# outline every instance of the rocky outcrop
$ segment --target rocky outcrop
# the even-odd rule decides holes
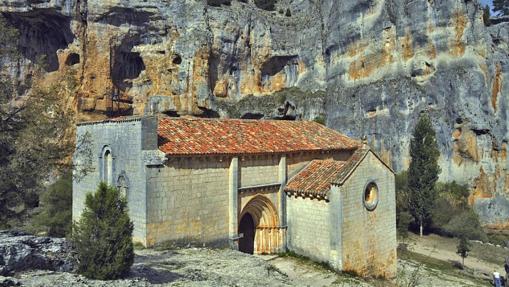
[[[494,20],[491,26],[484,25],[479,1],[452,0],[442,1],[418,0],[366,0],[344,1],[278,0],[274,8],[259,7],[252,1],[174,1],[24,0],[5,0],[0,2],[0,9],[11,25],[19,28],[22,59],[6,68],[18,81],[20,94],[29,88],[33,65],[41,56],[46,59],[47,83],[59,79],[58,74],[71,74],[79,81],[75,102],[81,120],[94,119],[123,114],[164,113],[174,116],[183,116],[300,119],[316,119],[353,137],[367,137],[371,145],[398,171],[408,168],[410,136],[420,111],[432,113],[442,155],[440,159],[443,181],[455,180],[469,185],[473,189],[470,201],[482,216],[483,222],[494,227],[509,227],[508,200],[509,186],[507,148],[509,138],[508,119],[509,26],[505,19]]]
[[[4,275],[8,275],[14,272],[33,269],[39,269],[59,271],[69,271],[73,270],[75,261],[71,255],[71,251],[70,246],[65,239],[33,236],[21,232],[9,231],[0,231],[0,276]]]
[[[8,277],[0,276],[0,287],[8,287],[17,286],[21,286],[21,284],[17,279]]]

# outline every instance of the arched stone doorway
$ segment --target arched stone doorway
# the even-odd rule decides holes
[[[271,254],[280,252],[281,250],[283,240],[284,232],[279,225],[279,220],[277,210],[272,203],[266,196],[258,195],[248,202],[240,214],[239,231],[243,236],[239,241],[239,250],[246,253],[255,254]]]
[[[243,234],[243,237],[239,239],[239,250],[244,253],[253,254],[254,250],[255,236],[256,228],[254,220],[250,214],[246,213],[242,218],[239,225],[239,233]]]

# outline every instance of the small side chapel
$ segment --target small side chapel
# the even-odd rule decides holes
[[[134,224],[133,240],[149,247],[165,242],[222,247],[228,246],[250,254],[273,254],[289,250],[317,261],[327,263],[337,270],[355,272],[363,276],[394,277],[396,273],[396,214],[394,172],[374,152],[360,142],[317,123],[305,121],[173,118],[150,116],[112,119],[103,121],[80,123],[77,128],[77,138],[89,136],[93,159],[85,158],[90,155],[77,147],[73,162],[78,167],[88,161],[92,166],[92,171],[73,182],[73,220],[78,220],[83,210],[86,194],[95,191],[101,181],[118,187],[127,198],[130,216]]]

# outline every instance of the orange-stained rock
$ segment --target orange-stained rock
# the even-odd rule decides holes
[[[465,130],[464,132],[462,128],[458,128],[453,131],[452,138],[453,136],[453,158],[455,162],[459,165],[461,165],[461,163],[464,159],[468,159],[477,162],[480,160],[479,150],[477,144],[477,136],[473,131],[469,130]]]
[[[219,80],[216,84],[213,92],[214,96],[219,97],[228,97],[228,81],[223,79],[224,80]]]
[[[450,49],[450,53],[454,56],[458,57],[462,56],[465,52],[466,46],[463,38],[466,27],[468,24],[468,19],[464,12],[457,10],[453,15],[451,21],[451,25],[454,29],[454,36],[449,45]]]
[[[475,201],[476,200],[480,198],[492,198],[493,196],[493,191],[496,190],[495,185],[494,187],[495,183],[489,177],[485,172],[483,168],[481,166],[480,170],[479,177],[475,180],[472,193],[471,194],[468,199],[469,205],[473,205]]]
[[[413,41],[412,36],[409,30],[407,28],[406,35],[400,40],[403,52],[402,55],[404,60],[406,61],[410,59],[414,56],[413,45]]]
[[[495,76],[493,82],[491,97],[491,101],[492,107],[495,111],[497,111],[497,107],[498,97],[500,94],[502,88],[503,80],[501,65],[500,63],[497,63]]]

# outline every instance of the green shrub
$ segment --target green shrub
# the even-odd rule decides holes
[[[409,226],[412,221],[412,217],[410,213],[406,211],[405,211],[398,213],[397,220],[397,233],[400,238],[405,239],[408,237],[408,230]]]
[[[442,200],[438,199],[435,204],[432,211],[432,225],[434,229],[440,233],[443,228],[457,213],[461,211],[453,206],[446,200]]]
[[[33,218],[33,224],[36,231],[46,231],[48,236],[59,237],[64,237],[70,233],[72,224],[72,173],[66,173],[53,184],[49,186],[45,192],[41,196],[41,212]]]
[[[467,186],[460,185],[453,181],[449,183],[443,183],[437,184],[437,188],[438,195],[431,213],[432,221],[432,227],[435,232],[445,236],[464,237],[474,240],[481,240],[486,241],[487,237],[480,223],[478,216],[468,204],[468,200],[469,192]]]
[[[325,115],[320,115],[316,117],[315,117],[313,121],[320,124],[325,126],[326,124],[326,120]]]
[[[463,209],[468,208],[468,198],[470,194],[468,187],[465,185],[460,185],[454,181],[447,183],[437,183],[436,188],[439,195],[447,200],[452,204],[458,207]]]
[[[504,246],[508,246],[509,238],[509,234],[499,233],[488,233],[487,236],[488,238],[488,242],[492,243],[492,244]]]
[[[447,232],[458,238],[464,237],[473,240],[478,240],[487,241],[487,237],[480,224],[479,219],[477,215],[472,209],[466,210],[455,216],[442,228]]]
[[[127,211],[127,203],[126,199],[122,197],[117,189],[106,185],[105,183],[101,183],[95,193],[91,194],[87,194],[84,211],[80,220],[73,228],[72,241],[75,247],[78,259],[78,272],[88,278],[105,280],[110,279],[116,279],[127,275],[133,263],[134,257],[134,250],[132,240],[133,225],[129,218]]]

